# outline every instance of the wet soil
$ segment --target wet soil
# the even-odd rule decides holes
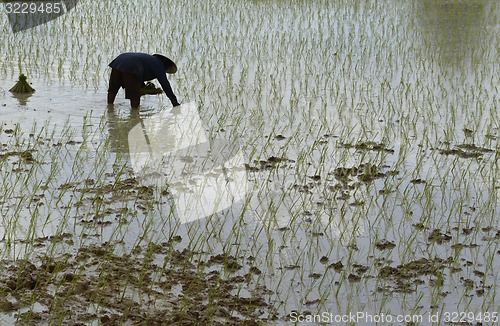
[[[97,322],[102,325],[259,325],[276,318],[268,300],[271,291],[255,283],[254,276],[258,274],[258,269],[251,269],[246,273],[235,273],[242,269],[243,259],[227,255],[210,256],[207,260],[199,260],[199,254],[186,249],[182,250],[174,249],[175,239],[169,243],[135,248],[134,253],[122,256],[115,255],[111,245],[81,247],[75,255],[67,254],[55,258],[44,256],[32,260],[0,261],[0,268],[4,271],[0,276],[0,291],[2,295],[0,310],[13,316],[19,325],[47,325],[56,322],[65,325],[85,325],[91,322]],[[29,309],[36,303],[39,309]]]

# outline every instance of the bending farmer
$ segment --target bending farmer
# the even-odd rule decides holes
[[[145,81],[149,81],[153,79],[157,79],[163,90],[170,100],[173,106],[178,106],[179,104],[176,97],[173,92],[165,73],[173,74],[177,71],[177,67],[173,61],[164,56],[157,54],[150,55],[145,53],[130,53],[122,53],[112,61],[109,65],[112,69],[110,77],[107,99],[108,104],[113,104],[116,96],[121,86],[125,89],[125,98],[130,100],[132,108],[138,108],[140,104],[141,88]]]

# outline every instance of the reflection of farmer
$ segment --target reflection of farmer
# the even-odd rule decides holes
[[[157,54],[150,55],[145,53],[123,53],[114,59],[109,65],[112,69],[110,77],[107,101],[109,104],[113,104],[118,91],[122,86],[125,90],[125,97],[130,100],[132,108],[137,108],[140,103],[141,89],[144,81],[157,79],[161,85],[163,90],[170,100],[173,106],[178,106],[179,104],[167,78],[166,73],[174,74],[177,70],[175,63],[171,60],[164,56]]]
[[[118,116],[113,109],[108,109],[108,115],[109,141],[109,145],[111,152],[120,153],[128,155],[129,151],[128,137],[130,132],[136,125],[140,124],[144,120],[140,115],[139,110],[132,110],[128,116]]]

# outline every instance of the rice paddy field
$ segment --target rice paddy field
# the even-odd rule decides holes
[[[500,4],[497,0],[281,1],[276,0],[144,1],[86,1],[81,1],[64,15],[41,26],[14,33],[5,14],[0,16],[0,325],[472,325],[497,325],[500,311],[500,170],[500,93]],[[180,102],[194,104],[207,137],[237,143],[244,159],[245,196],[224,209],[186,221],[177,214],[173,183],[162,178],[163,185],[142,184],[132,163],[129,134],[134,127],[173,109],[166,95],[143,96],[140,110],[132,110],[121,90],[113,107],[105,104],[110,61],[122,52],[160,53],[172,58],[180,69],[168,78]],[[9,92],[22,72],[37,91],[30,95],[16,95]],[[185,161],[194,159],[186,152]]]

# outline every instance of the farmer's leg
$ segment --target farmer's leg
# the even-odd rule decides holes
[[[140,98],[132,98],[130,99],[131,107],[135,109],[139,107],[140,105]]]
[[[130,100],[131,106],[133,108],[138,108],[140,104],[140,100],[141,92],[142,81],[138,79],[135,75],[126,73],[123,73],[124,86],[125,90],[125,97]]]
[[[124,86],[123,76],[121,72],[115,69],[112,69],[110,77],[108,91],[107,96],[107,100],[108,104],[113,104],[120,87]]]

